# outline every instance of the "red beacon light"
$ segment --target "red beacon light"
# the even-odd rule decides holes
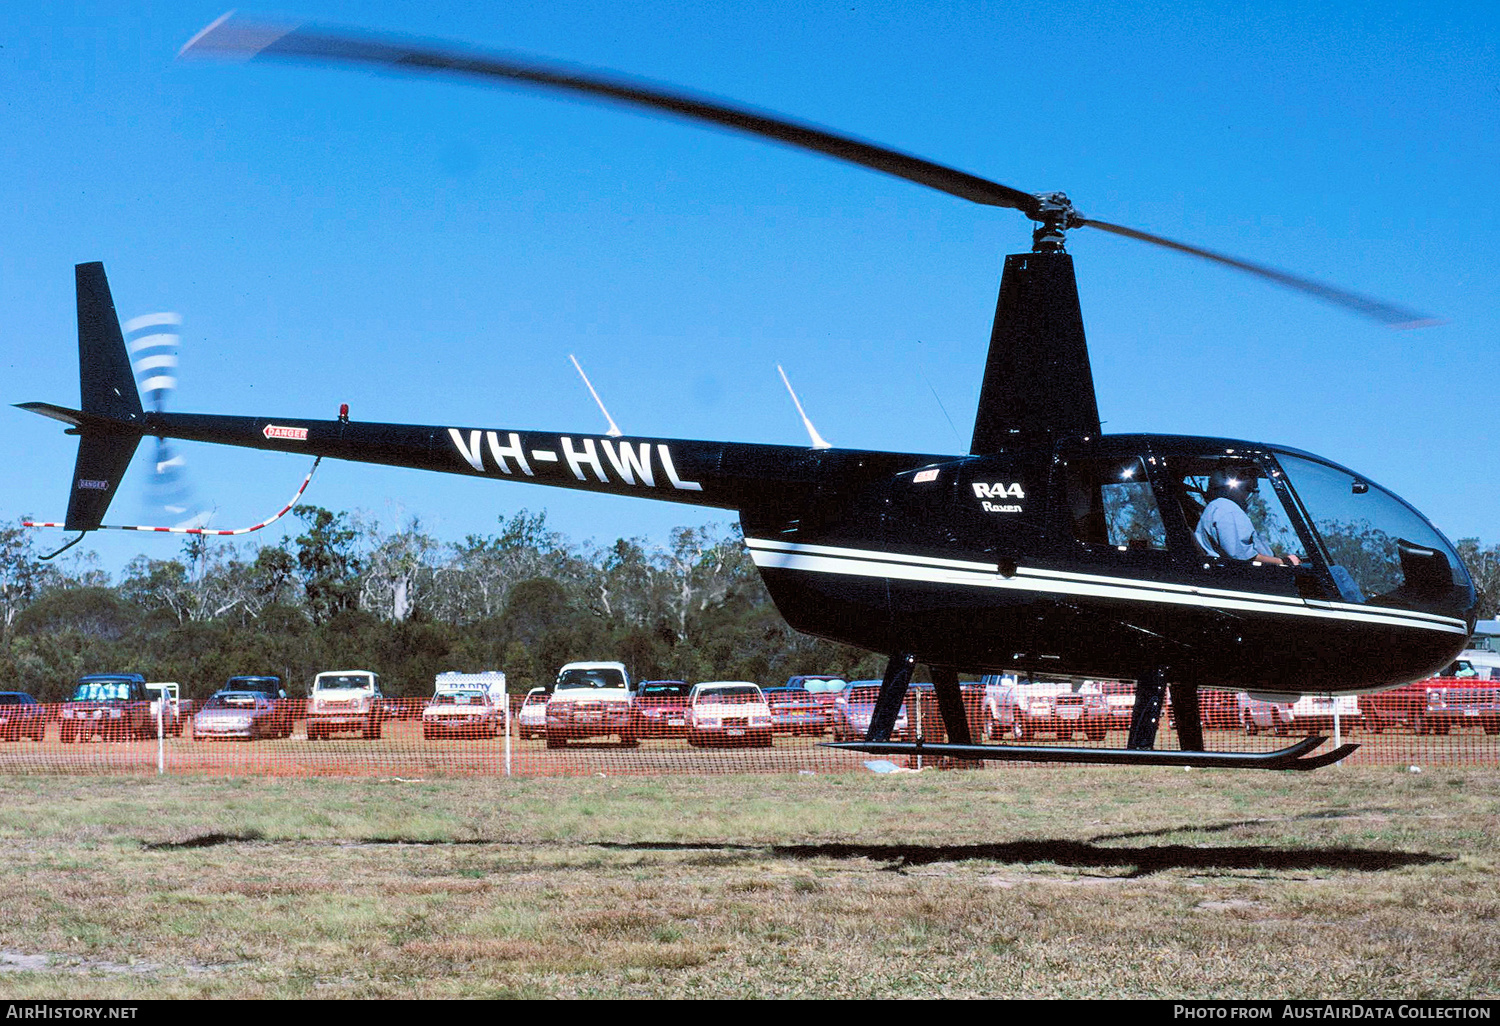
[[[349,407],[348,403],[340,403],[338,419],[341,423],[347,423],[349,419]]]

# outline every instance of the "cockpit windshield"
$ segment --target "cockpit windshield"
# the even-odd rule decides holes
[[[1343,469],[1300,455],[1277,451],[1276,457],[1311,526],[1320,536],[1333,577],[1345,601],[1467,614],[1474,597],[1471,580],[1451,544],[1420,515],[1395,495]]]

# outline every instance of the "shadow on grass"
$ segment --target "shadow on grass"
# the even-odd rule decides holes
[[[1128,868],[1121,878],[1137,878],[1175,869],[1210,871],[1251,870],[1293,871],[1332,870],[1375,872],[1452,861],[1452,856],[1341,847],[1283,848],[1264,846],[1203,847],[1180,845],[1120,847],[1073,840],[1043,840],[971,845],[856,844],[838,843],[758,846],[659,842],[625,843],[595,843],[597,847],[626,850],[743,852],[748,861],[758,853],[793,859],[864,859],[886,863],[885,870],[898,872],[927,864],[979,860],[1006,863],[1048,863],[1078,869]]]
[[[210,833],[196,836],[178,841],[142,842],[143,850],[154,851],[166,851],[212,847],[225,844],[260,841],[264,838],[260,831],[252,829],[238,834]]]
[[[1294,871],[1333,870],[1375,872],[1453,861],[1452,855],[1346,847],[1226,846],[1166,845],[1122,846],[1098,842],[1185,830],[1214,833],[1267,821],[1251,820],[1099,837],[1088,840],[1032,840],[1001,843],[954,845],[827,843],[813,844],[769,845],[704,842],[583,842],[590,846],[610,850],[714,853],[720,861],[759,861],[765,858],[863,860],[885,863],[885,871],[901,872],[911,868],[942,862],[985,861],[1012,864],[1047,863],[1069,868],[1123,870],[1122,879],[1139,878],[1174,869],[1219,872],[1239,870]],[[146,850],[168,851],[264,840],[260,832],[252,830],[237,834],[211,833],[185,839],[142,844]],[[517,843],[480,838],[436,839],[382,837],[329,842],[339,844],[451,846]]]
[[[1265,817],[1212,824],[1196,823],[1098,835],[1090,839],[1095,842],[1138,838],[1183,833],[1223,833],[1234,829],[1304,821],[1321,821],[1356,818],[1372,815],[1397,815],[1401,810],[1385,807],[1379,808],[1323,810],[1282,817]]]

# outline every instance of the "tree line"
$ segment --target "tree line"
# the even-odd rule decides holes
[[[322,669],[367,669],[379,672],[388,695],[428,695],[437,672],[503,669],[514,691],[549,682],[562,662],[582,659],[623,661],[635,679],[743,679],[771,685],[799,673],[835,673],[851,679],[880,676],[881,656],[795,633],[781,620],[744,548],[737,528],[713,524],[674,528],[665,544],[622,538],[607,547],[575,543],[547,526],[545,513],[520,512],[500,520],[497,533],[442,543],[413,519],[391,532],[357,516],[306,504],[293,509],[305,529],[294,539],[256,547],[210,536],[189,536],[175,558],[135,557],[115,582],[86,557],[59,565],[39,559],[30,530],[0,527],[0,690],[23,690],[43,701],[61,701],[83,673],[130,671],[182,684],[185,696],[205,698],[233,674],[276,674],[298,695]],[[1480,595],[1480,617],[1493,618],[1500,607],[1500,545],[1484,548],[1472,537],[1457,544]]]
[[[205,698],[233,674],[275,674],[300,695],[319,670],[374,669],[388,696],[430,695],[434,675],[447,671],[504,670],[512,691],[550,682],[564,661],[622,660],[634,679],[744,679],[772,685],[800,672],[878,677],[881,663],[873,654],[797,634],[780,619],[741,542],[738,529],[714,524],[674,529],[665,544],[622,538],[607,547],[575,543],[547,526],[545,513],[520,512],[500,520],[498,532],[447,543],[431,537],[415,519],[390,532],[355,515],[304,504],[293,509],[304,529],[295,539],[256,547],[207,536],[189,536],[175,558],[135,557],[115,581],[84,557],[60,566],[39,559],[31,532],[19,527],[0,528],[0,690],[23,690],[43,701],[61,701],[81,674],[126,671],[182,684],[184,696]]]

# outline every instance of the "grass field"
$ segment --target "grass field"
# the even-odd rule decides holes
[[[1495,998],[1500,991],[1500,771],[1342,767],[1306,774],[1084,768],[897,774],[442,780],[35,776],[6,779],[0,820],[0,997],[963,997]]]

